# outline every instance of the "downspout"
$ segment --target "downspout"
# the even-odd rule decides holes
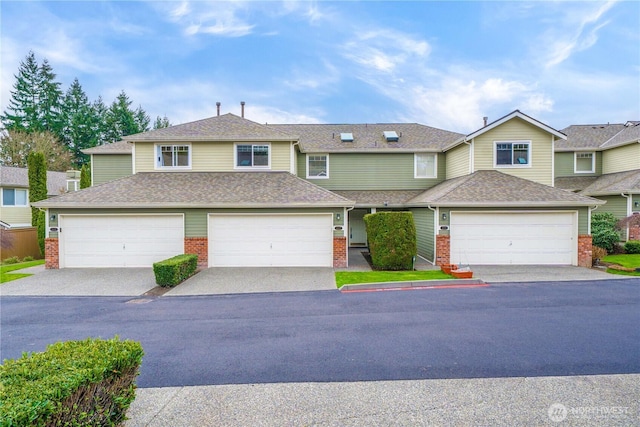
[[[345,234],[346,240],[346,260],[347,268],[349,265],[349,247],[350,243],[349,222],[349,212],[355,208],[355,204],[354,206],[345,208],[344,211],[344,223],[345,225],[343,231],[344,236]]]
[[[291,148],[291,160],[290,158],[291,167],[290,167],[292,175],[298,176],[297,169],[297,158],[295,150],[295,146],[299,145],[299,141],[295,142],[293,142]]]
[[[627,204],[626,217],[630,216],[632,211],[632,199],[630,195],[626,195],[623,193],[621,193],[621,196],[627,199]],[[629,227],[627,224],[625,234],[625,241],[629,241]]]
[[[437,237],[439,225],[439,215],[438,208],[432,208],[431,205],[427,205],[427,208],[432,211],[433,211],[434,215],[434,226],[433,245],[434,251],[433,256],[433,260],[426,260],[432,263],[434,265],[436,265],[437,251]]]
[[[591,235],[591,218],[592,212],[596,210],[596,209],[600,206],[596,205],[593,207],[589,207],[588,218],[588,234]]]
[[[472,174],[474,171],[474,161],[473,150],[473,146],[472,142],[470,142],[465,138],[463,141],[463,143],[469,146],[469,174]]]

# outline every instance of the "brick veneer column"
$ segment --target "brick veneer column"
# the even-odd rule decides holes
[[[59,269],[59,247],[58,238],[45,238],[45,269]]]
[[[343,268],[347,267],[347,246],[346,242],[347,240],[345,236],[340,237],[333,237],[333,268]]]
[[[592,235],[578,235],[578,266],[585,267],[589,268],[592,267]]]
[[[640,226],[635,225],[629,227],[629,240],[633,240],[636,241],[640,240]]]
[[[184,242],[184,250],[185,254],[198,254],[198,268],[208,268],[208,237],[185,237]]]
[[[441,266],[439,265],[450,264],[450,235],[436,235],[436,265]]]

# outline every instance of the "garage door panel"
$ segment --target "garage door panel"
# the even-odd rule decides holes
[[[573,264],[577,250],[575,218],[572,212],[553,212],[523,213],[511,212],[473,213],[451,212],[451,237],[450,256],[453,263],[484,265],[499,264]]]
[[[332,214],[290,215],[275,214],[273,215],[211,215],[209,219],[209,265],[234,267],[241,266],[331,266],[333,250]]]
[[[60,232],[61,267],[150,267],[154,262],[171,257],[184,252],[184,220],[182,215],[88,215],[84,216],[68,215],[60,215]]]

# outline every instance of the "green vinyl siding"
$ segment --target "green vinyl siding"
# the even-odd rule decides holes
[[[102,155],[94,154],[92,157],[92,164],[93,186],[118,179],[124,177],[132,175],[132,156],[129,154],[116,154]]]
[[[450,179],[469,174],[470,170],[469,161],[469,154],[470,146],[464,143],[446,152],[446,179]]]
[[[414,178],[414,153],[329,153],[329,178],[323,179],[308,179],[308,181],[325,188],[332,190],[398,190],[425,189],[431,187],[444,180],[446,165],[444,154],[437,154],[437,178],[431,179]],[[306,155],[298,152],[297,163],[298,177],[306,178]]]
[[[588,176],[598,176],[602,174],[602,152],[595,152],[596,159],[595,166],[595,173],[575,173],[575,152],[556,152],[554,158],[554,167],[555,177]]]
[[[597,209],[592,211],[593,214],[605,212],[613,214],[616,218],[621,219],[627,217],[627,198],[620,195],[614,196],[595,196],[596,198],[601,200],[606,201],[606,204],[598,207]]]
[[[414,208],[409,210],[413,213],[414,221],[416,226],[418,253],[419,255],[429,261],[433,261],[435,249],[434,246],[435,237],[434,228],[434,213],[432,210],[425,208]]]
[[[31,224],[31,208],[22,206],[0,206],[0,220],[1,220],[11,225],[22,224]]]
[[[134,214],[171,214],[182,213],[185,217],[185,237],[207,237],[208,217],[208,213],[317,213],[333,213],[334,226],[344,226],[344,217],[345,213],[343,208],[314,208],[310,209],[51,209],[48,215],[56,214],[56,220],[49,223],[49,227],[58,227],[57,216],[67,214],[83,215]],[[343,236],[344,230],[334,230],[334,236],[338,237]],[[50,232],[49,237],[58,237],[56,232]],[[341,219],[337,221],[336,216],[339,212]]]
[[[631,170],[640,169],[640,144],[637,143],[618,147],[603,152],[603,158],[602,173],[607,174]]]

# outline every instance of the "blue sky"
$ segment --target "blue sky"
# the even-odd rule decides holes
[[[497,2],[366,1],[356,2],[305,1],[61,2],[1,2],[0,7],[1,111],[6,107],[20,61],[32,50],[40,62],[47,57],[65,90],[76,76],[92,101],[100,95],[109,104],[122,89],[153,117],[166,114],[174,125],[215,115],[217,101],[222,102],[222,112],[240,113],[240,101],[246,101],[246,117],[261,123],[331,123],[414,122],[465,133],[481,128],[483,115],[492,120],[518,109],[558,129],[574,124],[640,121],[640,1],[606,2]]]

